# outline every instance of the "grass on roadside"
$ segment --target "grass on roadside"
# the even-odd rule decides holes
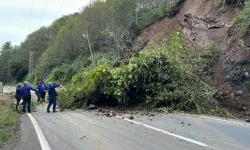
[[[17,124],[19,116],[11,107],[11,102],[13,102],[9,100],[7,101],[0,101],[0,146],[2,146],[11,136],[13,132],[13,130]]]

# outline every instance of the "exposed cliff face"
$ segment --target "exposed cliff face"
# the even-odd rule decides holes
[[[165,18],[156,22],[147,28],[141,31],[140,36],[145,45],[150,46],[148,43],[159,44],[166,43],[171,36],[171,33],[176,25],[181,25],[183,28],[182,32],[185,38],[190,41],[196,50],[199,50],[209,45],[213,44],[217,46],[220,52],[218,61],[214,67],[214,84],[216,88],[226,91],[226,102],[223,104],[229,106],[235,110],[243,110],[246,115],[250,115],[250,43],[250,36],[249,34],[242,37],[242,34],[232,25],[234,17],[238,15],[241,9],[234,6],[242,4],[242,1],[236,0],[233,1],[227,0],[226,5],[219,8],[216,6],[214,0],[186,0],[175,17],[171,18]]]

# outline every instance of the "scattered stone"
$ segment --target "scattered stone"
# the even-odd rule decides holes
[[[181,122],[181,124],[184,124],[184,122]]]
[[[235,93],[231,93],[230,96],[230,97],[234,99],[235,97]]]
[[[155,116],[155,114],[150,114],[150,116]]]
[[[102,109],[98,109],[97,112],[99,112],[99,113],[103,111]]]
[[[117,114],[116,113],[112,113],[112,115],[114,118]]]
[[[242,110],[246,111],[248,108],[246,107],[242,107]]]
[[[130,123],[133,124],[133,122]]]
[[[245,119],[246,122],[250,122],[250,119]]]
[[[153,119],[150,119],[150,121],[153,121]]]
[[[235,95],[237,96],[241,96],[243,93],[243,91],[239,90],[241,91],[236,91]]]
[[[131,115],[130,114],[129,119],[133,120],[131,119],[134,119],[133,115]]]
[[[93,110],[98,108],[94,105],[92,104],[91,103],[87,109],[89,110]]]
[[[191,126],[191,124],[188,124],[188,126]]]

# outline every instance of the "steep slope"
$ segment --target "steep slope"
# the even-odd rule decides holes
[[[157,21],[147,28],[143,29],[139,35],[144,44],[148,46],[152,44],[157,44],[166,43],[171,35],[171,33],[176,25],[181,25],[183,28],[182,33],[186,39],[191,42],[195,50],[200,50],[205,47],[212,44],[217,46],[220,52],[218,61],[214,67],[214,84],[216,88],[225,91],[221,100],[223,105],[237,111],[243,111],[243,115],[250,115],[250,64],[250,39],[248,34],[242,37],[232,24],[233,18],[240,13],[241,9],[237,8],[232,5],[228,5],[220,7],[216,7],[216,4],[214,0],[186,0],[182,5],[177,15],[172,18],[167,18]]]

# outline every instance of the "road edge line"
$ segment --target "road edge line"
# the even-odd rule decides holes
[[[40,145],[42,149],[43,150],[51,150],[51,148],[48,143],[39,125],[35,119],[32,114],[29,113],[27,114],[31,121],[34,127],[38,137],[40,144]]]
[[[158,128],[142,123],[126,118],[120,116],[116,116],[116,118],[123,119],[123,120],[131,122],[136,124],[141,125],[147,128],[151,128],[149,129],[155,130],[159,132],[161,132],[168,135],[173,136],[173,137],[178,138],[191,143],[201,146],[206,147],[210,147],[210,146],[204,143],[188,138],[187,138],[183,136],[172,133]]]
[[[197,116],[204,119],[208,119],[213,120],[224,122],[234,124],[238,124],[248,126],[250,126],[250,124],[248,123],[240,122],[229,120],[217,118],[206,116]]]

